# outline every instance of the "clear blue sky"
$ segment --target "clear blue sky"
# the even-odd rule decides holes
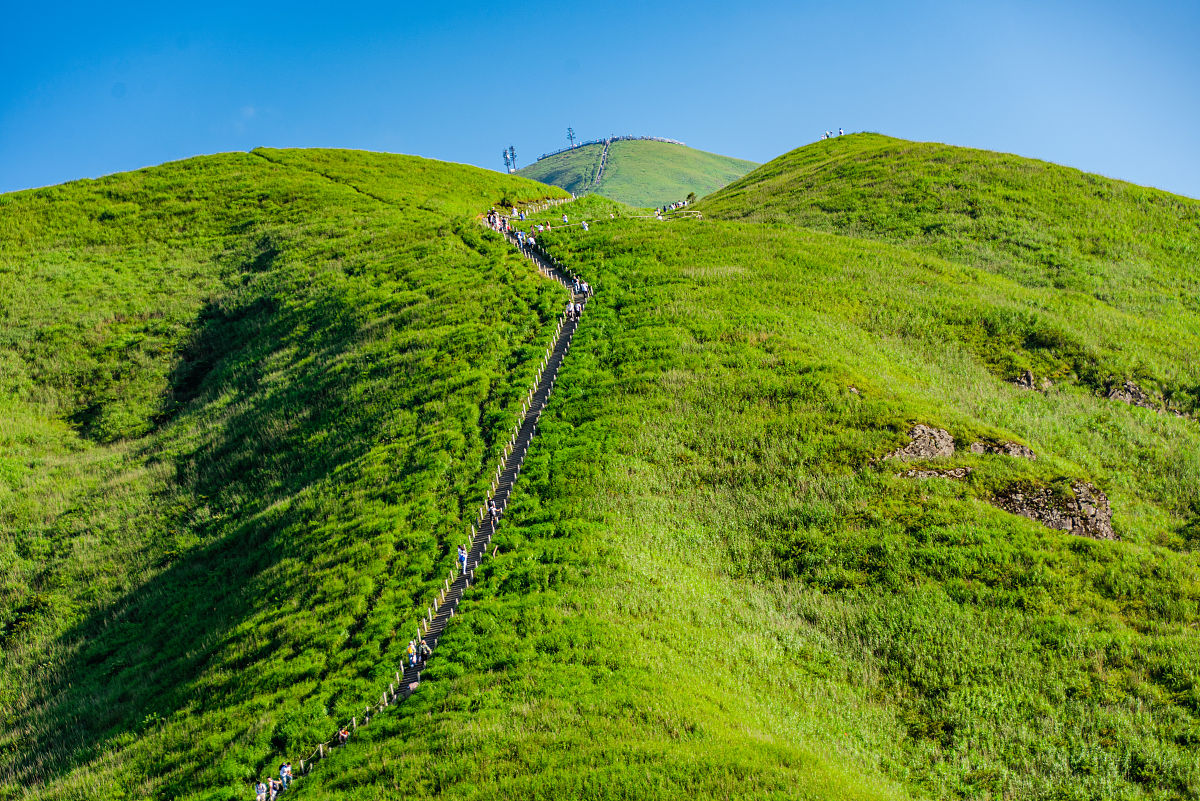
[[[502,169],[501,148],[514,144],[520,164],[564,144],[568,125],[584,138],[631,132],[677,138],[703,150],[763,161],[818,138],[823,129],[872,130],[897,136],[1015,152],[1200,198],[1200,2],[972,2],[965,0],[746,2],[389,3],[265,4],[249,10],[241,3],[5,3],[0,39],[0,192],[146,166],[192,155],[267,146],[332,146],[408,153]]]

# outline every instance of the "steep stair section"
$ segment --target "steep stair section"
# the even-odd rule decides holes
[[[559,264],[541,248],[519,243],[514,232],[495,226],[520,253],[531,260],[543,275],[559,282],[568,290],[572,306],[578,303],[579,313],[564,313],[557,327],[553,344],[548,350],[534,386],[528,393],[521,419],[504,451],[505,455],[494,476],[490,493],[475,525],[471,527],[471,538],[465,562],[452,572],[419,625],[416,634],[430,647],[429,659],[435,654],[438,643],[455,614],[465,592],[473,583],[477,567],[488,554],[494,534],[503,517],[529,447],[537,432],[537,423],[554,389],[559,369],[570,348],[589,295],[576,291],[580,279]],[[360,725],[368,725],[372,716],[405,699],[418,687],[427,659],[395,672],[395,679],[380,696],[378,701],[368,704],[361,720],[355,716],[331,741],[319,744],[314,752],[300,761],[298,775],[306,775],[337,746],[346,744]],[[552,199],[528,209],[535,212],[570,200]]]
[[[605,139],[596,174],[592,182],[593,187],[599,186],[606,163],[608,154],[612,139]]]
[[[495,490],[490,500],[496,512],[487,511],[474,533],[467,556],[465,568],[452,581],[448,580],[436,606],[423,625],[423,639],[436,652],[437,643],[455,614],[465,590],[471,586],[476,569],[490,549],[493,536],[505,512],[529,447],[537,433],[537,424],[554,388],[559,368],[570,349],[572,338],[579,324],[579,316],[564,317],[540,380],[532,392],[519,428],[514,437],[511,450],[494,481]],[[543,273],[563,283],[571,293],[571,302],[586,305],[587,297],[574,291],[574,278],[563,271],[542,251],[534,249],[526,253],[538,266]],[[405,697],[419,685],[422,664],[405,669],[402,679]],[[507,233],[509,240],[516,245],[516,238]]]

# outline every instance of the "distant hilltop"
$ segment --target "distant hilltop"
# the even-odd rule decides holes
[[[622,135],[576,143],[564,148],[540,155],[535,161],[540,161],[549,157],[582,147],[590,145],[606,145],[616,141],[650,141],[685,146],[685,142],[669,138],[649,136]]]
[[[756,167],[756,163],[697,150],[680,141],[659,137],[623,135],[576,143],[572,146],[540,156],[536,161],[516,171],[519,175],[559,187],[578,195],[594,193],[638,207],[656,207],[686,199],[689,195],[704,196],[741,177]]]

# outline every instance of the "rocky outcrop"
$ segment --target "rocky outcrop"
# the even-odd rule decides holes
[[[1063,498],[1047,487],[1033,490],[1012,488],[997,495],[993,500],[993,504],[1006,511],[1038,521],[1050,528],[1062,530],[1075,535],[1097,539],[1114,540],[1118,538],[1111,525],[1111,511],[1107,496],[1092,484],[1081,482],[1071,486],[1072,497]]]
[[[970,452],[978,454],[996,454],[1032,460],[1036,460],[1037,456],[1031,449],[1024,445],[1010,441],[998,442],[976,441],[969,446]]]
[[[1111,387],[1106,395],[1107,398],[1135,406],[1152,410],[1161,413],[1168,413],[1181,418],[1190,418],[1187,414],[1152,396],[1131,380],[1126,380],[1121,385]]]
[[[1121,385],[1112,387],[1107,394],[1108,398],[1132,405],[1159,411],[1160,407],[1151,396],[1130,380],[1126,380]]]
[[[952,435],[947,431],[917,423],[909,432],[910,443],[904,447],[887,454],[883,459],[895,459],[906,461],[951,456],[955,453],[956,446]],[[1036,460],[1037,456],[1029,447],[1013,441],[975,441],[968,446],[970,452],[978,454],[995,454],[1032,460]]]
[[[934,428],[921,424],[917,424],[909,431],[910,443],[904,447],[885,455],[884,459],[895,459],[906,461],[951,456],[955,450],[955,443],[951,434],[943,429]]]
[[[952,479],[960,479],[964,478],[972,472],[973,467],[963,467],[951,468],[939,470],[910,470],[904,473],[904,477],[913,478],[931,478],[936,477]]]
[[[1039,382],[1030,370],[1024,370],[1017,378],[1013,379],[1011,383],[1022,389],[1031,390],[1039,390],[1043,391],[1047,390],[1052,386],[1052,382],[1048,379],[1043,377]]]

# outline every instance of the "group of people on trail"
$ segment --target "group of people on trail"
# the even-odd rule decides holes
[[[513,232],[521,248],[528,251],[536,247],[535,230],[539,233],[550,228],[548,224],[532,224],[528,232],[521,230],[513,231],[509,224],[509,217],[499,214],[496,209],[491,209],[486,216],[487,224],[494,229],[503,233]],[[257,801],[276,801],[277,797],[289,788],[293,778],[291,762],[285,762],[279,766],[279,778],[260,779],[253,784]],[[424,638],[409,641],[406,653],[409,667],[414,667],[425,664],[434,652]],[[461,573],[466,573],[469,556],[470,543],[457,546],[457,559]],[[498,523],[503,513],[492,497],[487,500],[487,511],[493,528]],[[585,299],[592,294],[592,289],[588,283],[575,278],[571,287],[576,296],[583,295]],[[352,733],[344,726],[335,733],[333,742],[334,746],[346,746]],[[572,301],[567,304],[567,317],[578,320],[582,313],[585,303]],[[521,221],[525,221],[525,212],[515,211]],[[568,218],[565,213],[561,218],[564,225],[568,224]],[[588,230],[588,225],[586,221],[581,223],[583,230]],[[681,202],[669,208],[677,208],[687,203]]]
[[[689,201],[685,200],[681,200],[656,209],[656,216],[661,217],[661,215],[665,214],[671,211],[677,210],[686,206],[689,205]]]
[[[491,208],[486,216],[487,224],[494,229],[503,233],[510,231],[509,221],[509,217],[501,214],[495,208]]]
[[[278,795],[288,789],[292,780],[292,768],[290,762],[285,762],[279,766],[279,779],[270,778],[258,780],[255,784],[256,801],[275,801]]]
[[[407,656],[409,667],[416,667],[425,663],[432,654],[432,649],[423,638],[419,640],[410,640],[407,650]]]
[[[518,245],[526,256],[531,256],[536,249],[537,245],[536,239],[531,229],[529,233],[519,229],[516,234]]]
[[[830,131],[825,131],[822,136],[822,140],[826,139],[833,138],[834,134]],[[841,127],[838,130],[837,136],[841,136],[844,135],[844,131]]]
[[[520,248],[528,255],[530,250],[536,247],[536,235],[553,229],[551,225],[545,222],[531,223],[527,231],[514,228],[512,221],[514,217],[521,222],[526,222],[526,212],[514,209],[510,215],[501,214],[497,209],[493,208],[486,214],[486,223],[493,229],[502,233],[510,233],[516,236]],[[588,231],[590,226],[586,220],[579,223],[583,231]],[[569,218],[567,214],[562,214],[562,225],[569,225]],[[686,202],[681,202],[670,207],[675,208],[686,204]]]

